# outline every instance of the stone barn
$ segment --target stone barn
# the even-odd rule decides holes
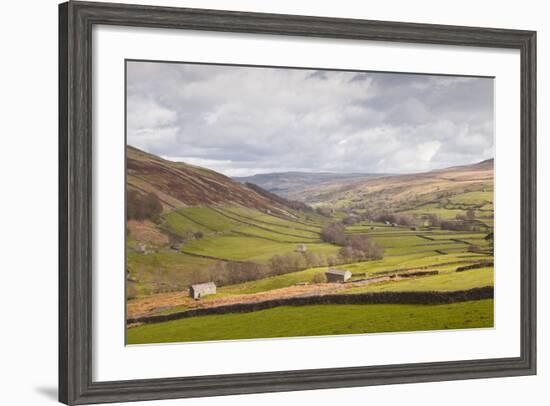
[[[346,270],[332,269],[328,270],[325,274],[328,283],[343,283],[350,279],[352,275],[351,271]]]
[[[298,244],[296,248],[296,252],[302,252],[300,253],[306,252],[307,248],[308,247],[304,244]]]
[[[189,294],[191,298],[196,299],[200,299],[205,296],[209,295],[216,294],[216,285],[212,282],[208,282],[206,283],[196,284],[191,286],[189,290]]]

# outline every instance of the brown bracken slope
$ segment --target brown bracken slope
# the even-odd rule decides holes
[[[128,145],[126,150],[127,180],[127,191],[133,190],[143,193],[153,192],[158,196],[166,211],[181,207],[196,206],[236,205],[282,214],[287,214],[287,208],[282,205],[219,173],[208,169],[179,162],[173,162],[148,153]]]

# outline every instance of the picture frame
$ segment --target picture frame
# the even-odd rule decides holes
[[[531,31],[317,17],[100,3],[70,2],[59,5],[59,400],[66,404],[81,404],[195,397],[421,382],[528,375],[536,374],[536,32]],[[499,358],[357,367],[332,368],[115,381],[93,381],[92,362],[94,354],[92,335],[92,266],[94,255],[92,248],[92,153],[92,27],[99,24],[104,25],[194,30],[251,34],[273,34],[291,36],[406,43],[466,46],[519,50],[521,63],[521,137],[521,251],[520,288],[521,292],[520,357]]]

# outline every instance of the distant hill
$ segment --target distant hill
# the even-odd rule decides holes
[[[294,194],[298,194],[305,189],[311,187],[319,187],[324,184],[328,184],[336,182],[343,184],[351,183],[383,176],[385,174],[340,173],[318,172],[320,173],[300,172],[282,172],[278,173],[258,174],[252,176],[242,177],[234,177],[233,179],[242,183],[252,183],[259,186],[268,191],[284,197],[288,197]]]
[[[127,186],[129,191],[134,190],[142,194],[153,192],[157,195],[166,211],[191,206],[213,206],[236,205],[287,216],[294,210],[308,208],[296,201],[316,206],[338,208],[404,211],[429,203],[440,202],[450,196],[476,191],[493,191],[493,159],[469,165],[458,166],[421,173],[398,175],[370,174],[346,174],[291,172],[255,175],[248,177],[230,178],[212,170],[179,162],[172,162],[128,145],[127,150]]]
[[[131,146],[127,146],[127,185],[128,191],[136,191],[142,194],[152,192],[157,195],[166,211],[178,208],[192,206],[237,205],[286,215],[290,208],[285,206],[284,201],[271,199],[267,194],[256,191],[219,173],[208,169],[179,162],[173,162],[145,152]]]
[[[431,172],[442,172],[465,171],[470,172],[476,170],[484,171],[489,170],[494,170],[494,159],[491,158],[474,164],[457,166],[433,171]]]
[[[305,188],[300,191],[293,191],[288,194],[288,198],[322,206],[341,207],[358,207],[368,209],[402,210],[407,207],[413,207],[432,201],[438,201],[446,197],[475,190],[493,190],[494,170],[493,158],[477,163],[441,169],[423,173],[381,176],[351,181],[347,180],[343,181],[335,180],[314,185]]]

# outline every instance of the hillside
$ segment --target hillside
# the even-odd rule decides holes
[[[430,203],[440,203],[444,200],[454,196],[477,192],[493,192],[493,159],[469,165],[459,166],[422,173],[401,175],[392,175],[360,180],[352,183],[335,180],[318,185],[311,186],[299,191],[290,193],[289,198],[320,206],[327,206],[337,208],[379,209],[402,211],[415,208]],[[492,202],[492,197],[485,200]]]
[[[165,212],[180,208],[195,206],[235,205],[282,214],[287,214],[289,209],[280,202],[270,199],[267,195],[258,193],[250,188],[223,175],[205,168],[194,166],[179,162],[173,162],[145,152],[131,146],[127,146],[127,191],[136,191],[143,194],[152,192],[156,194],[162,203]]]
[[[126,226],[126,287],[128,326],[127,344],[303,335],[456,328],[492,327],[493,302],[470,300],[452,305],[400,303],[396,298],[429,293],[438,297],[479,288],[492,291],[494,273],[492,236],[493,224],[492,161],[418,174],[380,177],[318,178],[324,180],[301,190],[296,189],[292,194],[335,210],[316,210],[251,183],[243,184],[208,169],[170,161],[127,147],[127,214],[133,213]],[[380,325],[381,315],[365,324],[364,304],[355,303],[355,296],[378,294],[396,301],[385,305],[369,304],[369,311],[388,315]],[[213,282],[217,291],[199,299],[189,297],[190,285]],[[349,280],[336,284],[325,273],[334,266],[350,272]],[[384,219],[389,213],[375,213],[371,208],[393,211],[394,220]],[[329,239],[327,230],[340,230],[338,238]],[[149,217],[138,217],[142,208],[148,209]],[[262,310],[262,303],[274,303],[275,307]],[[287,320],[286,328],[278,330],[281,320]],[[143,203],[130,210],[132,201]],[[246,309],[246,313],[235,313],[234,309]],[[355,304],[345,306],[340,298]]]
[[[305,172],[282,172],[278,173],[257,174],[252,176],[232,178],[240,183],[253,183],[271,192],[285,197],[289,197],[293,195],[298,195],[305,189],[313,187],[318,188],[326,184],[337,182],[342,185],[378,177],[386,176],[382,174],[341,173],[337,173],[321,172],[317,173]]]

